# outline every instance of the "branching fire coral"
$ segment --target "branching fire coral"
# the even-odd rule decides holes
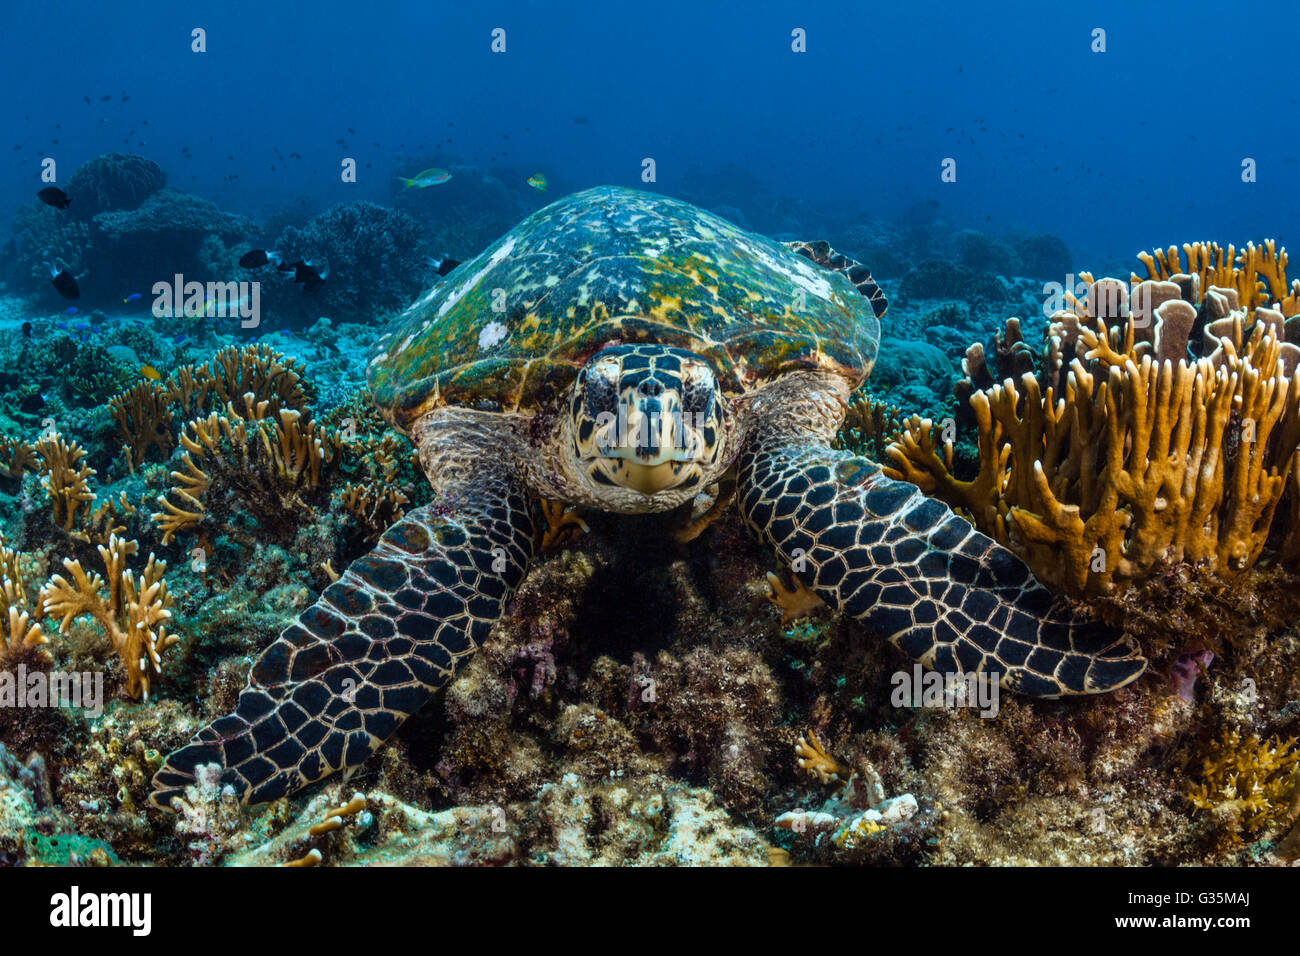
[[[88,577],[78,561],[67,559],[62,562],[72,581],[55,574],[42,590],[40,600],[44,614],[62,618],[59,633],[67,633],[73,619],[83,614],[91,616],[102,628],[121,660],[127,676],[125,691],[132,698],[147,698],[153,681],[161,672],[161,653],[179,641],[176,636],[167,633],[165,625],[170,618],[172,600],[163,577],[166,565],[151,554],[139,578],[126,565],[126,559],[138,552],[138,543],[112,535],[107,545],[97,548],[107,570],[108,596],[102,593],[106,580],[97,573]]]
[[[815,734],[810,731],[806,737],[802,736],[798,738],[795,748],[796,763],[799,768],[822,783],[845,782],[853,771],[827,752]]]
[[[151,516],[163,531],[163,542],[168,543],[178,532],[194,530],[215,508],[225,531],[232,531],[231,519],[245,511],[265,527],[279,524],[293,527],[303,512],[310,512],[310,501],[320,496],[322,473],[334,460],[339,439],[298,410],[283,408],[273,415],[271,398],[255,401],[253,393],[243,395],[241,411],[229,402],[223,415],[215,412],[187,423],[181,433],[182,470],[171,472],[175,484],[169,495],[158,498],[162,510]],[[238,500],[223,500],[236,492]],[[220,496],[212,493],[219,484]]]
[[[1185,267],[1176,246],[1137,255],[1147,270],[1147,279],[1167,281],[1179,275],[1195,276],[1202,294],[1213,286],[1235,289],[1243,306],[1249,310],[1276,302],[1285,317],[1300,314],[1300,279],[1288,284],[1286,275],[1287,255],[1285,249],[1275,250],[1275,240],[1269,239],[1260,248],[1250,241],[1238,253],[1230,243],[1226,250],[1212,242],[1185,243],[1182,248],[1187,261]],[[1143,280],[1134,273],[1132,279],[1134,285]]]
[[[1300,784],[1300,752],[1294,739],[1282,741],[1263,741],[1256,736],[1244,741],[1234,729],[1212,746],[1203,759],[1201,781],[1191,788],[1187,797],[1198,810],[1226,811],[1233,816],[1246,833],[1253,834],[1284,821],[1291,811],[1291,802]]]
[[[23,555],[7,546],[4,536],[0,533],[0,584],[8,610],[8,628],[0,642],[0,666],[7,667],[19,661],[30,660],[48,661],[49,657],[42,647],[49,643],[39,622],[32,620],[29,610],[33,607],[26,584],[27,570],[23,565]]]
[[[95,494],[89,490],[88,479],[95,475],[95,470],[81,463],[87,451],[75,442],[66,442],[59,434],[51,432],[39,439],[35,446],[36,454],[40,460],[41,483],[50,497],[55,522],[66,531],[71,532],[79,514],[88,514]]]
[[[878,460],[882,458],[888,445],[898,437],[903,427],[902,414],[897,407],[868,399],[857,393],[853,398],[846,412],[845,420],[835,440],[835,447],[866,454]]]
[[[48,659],[40,647],[48,643],[48,638],[43,634],[41,625],[31,621],[29,613],[11,605],[8,609],[8,627],[0,644],[0,665],[8,666],[20,660],[35,658]]]
[[[354,520],[358,534],[365,542],[373,542],[388,528],[402,518],[405,512],[404,506],[410,502],[408,498],[400,489],[369,483],[347,483],[338,497],[343,508]]]
[[[36,471],[38,466],[36,457],[32,446],[26,442],[7,438],[0,438],[0,476],[12,479],[20,479],[26,470]]]
[[[299,365],[292,358],[286,358],[265,345],[250,345],[243,348],[233,346],[220,350],[208,363],[179,367],[167,383],[168,400],[179,406],[182,415],[188,417],[221,410],[231,403],[240,403],[245,395],[251,395],[255,405],[266,401],[269,412],[276,415],[283,409],[304,410],[308,402]]]
[[[130,470],[134,471],[136,465],[143,461],[151,448],[157,448],[164,461],[175,443],[172,435],[173,415],[171,410],[172,392],[155,382],[146,380],[109,400],[109,408],[118,426]]]
[[[1274,521],[1289,486],[1295,488],[1300,437],[1300,349],[1286,341],[1283,314],[1265,307],[1243,308],[1236,287],[1213,287],[1198,294],[1196,276],[1174,275],[1170,281],[1143,281],[1131,292],[1117,279],[1090,281],[1088,299],[1052,317],[1043,370],[970,391],[970,403],[978,433],[979,470],[969,481],[954,476],[952,442],[936,442],[931,422],[914,419],[887,452],[892,473],[966,510],[980,530],[1017,549],[1041,579],[1074,593],[1097,592],[1144,578],[1163,563],[1184,561],[1233,574],[1264,559],[1294,560],[1297,550],[1295,525]],[[1284,275],[1285,251],[1274,257],[1271,243],[1262,254],[1250,246],[1245,259],[1266,276]],[[1221,278],[1221,267],[1201,262],[1209,279]],[[1294,495],[1282,515],[1295,512]]]

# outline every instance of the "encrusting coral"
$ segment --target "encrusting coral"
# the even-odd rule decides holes
[[[1198,276],[1176,275],[1169,281],[1143,280],[1129,293],[1123,282],[1087,277],[1088,297],[1053,315],[1042,369],[969,391],[979,444],[979,471],[969,480],[955,476],[952,440],[936,441],[933,422],[914,418],[888,451],[890,475],[908,480],[969,513],[979,529],[1016,549],[1041,579],[1074,593],[1097,592],[1145,578],[1162,565],[1184,561],[1232,574],[1253,566],[1265,556],[1286,561],[1296,556],[1295,525],[1273,520],[1289,486],[1296,489],[1300,419],[1300,348],[1286,341],[1284,315],[1273,309],[1241,305],[1242,272],[1229,288],[1213,287],[1200,294]],[[1272,279],[1260,283],[1260,296],[1285,282],[1285,251],[1274,256],[1271,242],[1262,255],[1250,245],[1242,260]],[[967,362],[977,366],[982,350]]]
[[[161,674],[161,653],[179,641],[175,635],[168,634],[165,626],[171,615],[172,600],[163,577],[166,565],[151,554],[139,578],[126,565],[126,559],[138,552],[138,543],[112,535],[107,544],[98,547],[107,574],[108,595],[102,594],[106,580],[97,573],[88,577],[78,561],[66,558],[63,563],[72,581],[56,573],[40,592],[42,613],[61,618],[59,633],[67,634],[73,618],[89,614],[102,628],[120,658],[127,677],[125,692],[132,698],[148,698],[151,682]]]

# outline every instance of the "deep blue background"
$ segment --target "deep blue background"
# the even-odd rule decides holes
[[[1300,22],[1295,3],[1005,3],[716,3],[663,0],[641,3],[250,2],[5,2],[1,11],[0,224],[39,188],[39,160],[53,155],[64,180],[82,161],[109,150],[138,151],[160,162],[175,186],[212,198],[231,211],[262,214],[303,195],[321,205],[361,197],[384,202],[402,155],[448,148],[468,162],[546,171],[552,196],[599,182],[638,184],[641,158],[657,159],[660,190],[672,193],[687,164],[737,165],[781,194],[890,216],[918,201],[938,200],[945,222],[996,232],[1027,230],[1057,232],[1080,254],[1129,256],[1140,248],[1198,239],[1238,242],[1288,234],[1299,218],[1296,65],[1288,59]],[[344,154],[362,163],[362,182],[344,186],[337,173]],[[190,53],[190,29],[207,28],[208,53]],[[958,183],[940,183],[940,161],[958,159]],[[491,54],[489,32],[507,29],[508,53]],[[1092,28],[1107,29],[1108,53],[1090,53]],[[808,53],[790,52],[790,30],[807,30]],[[1241,183],[1241,160],[1258,160],[1258,183]],[[271,148],[305,157],[283,166]]]

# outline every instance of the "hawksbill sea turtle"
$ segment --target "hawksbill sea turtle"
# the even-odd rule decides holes
[[[820,243],[779,244],[684,202],[631,189],[598,187],[569,196],[532,215],[411,305],[375,346],[367,378],[385,418],[413,439],[434,493],[432,502],[402,517],[259,656],[233,713],[216,720],[166,760],[154,779],[153,805],[168,809],[201,765],[215,763],[246,805],[267,802],[363,762],[464,665],[489,634],[540,547],[546,501],[626,514],[670,511],[731,480],[744,523],[821,599],[931,668],[954,674],[978,673],[1018,692],[1043,697],[1111,691],[1137,678],[1146,663],[1131,640],[1094,620],[1059,608],[1022,561],[915,486],[885,477],[876,462],[831,448],[852,392],[867,379],[877,352],[886,301],[866,269]]]

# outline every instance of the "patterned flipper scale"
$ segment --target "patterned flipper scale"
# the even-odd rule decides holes
[[[882,291],[872,277],[869,270],[862,264],[836,251],[825,241],[796,241],[786,243],[786,247],[828,270],[843,273],[868,301],[876,317],[881,319],[887,310],[887,301]]]
[[[855,618],[928,667],[948,674],[983,673],[1013,691],[1044,698],[1112,691],[1134,680],[1147,665],[1134,643],[1097,621],[1075,618],[1055,608],[1052,594],[1035,580],[1023,561],[912,484],[886,478],[874,461],[820,446],[756,442],[739,460],[738,502],[745,521],[827,604]]]
[[[531,501],[502,478],[483,489],[474,502],[452,508],[436,503],[417,509],[387,531],[371,553],[357,561],[263,653],[253,667],[234,713],[214,722],[168,758],[153,779],[152,804],[164,810],[192,783],[197,765],[216,763],[223,767],[221,782],[233,785],[245,805],[261,804],[294,792],[337,771],[361,764],[411,715],[460,670],[487,635],[524,575],[534,550],[535,518]]]

